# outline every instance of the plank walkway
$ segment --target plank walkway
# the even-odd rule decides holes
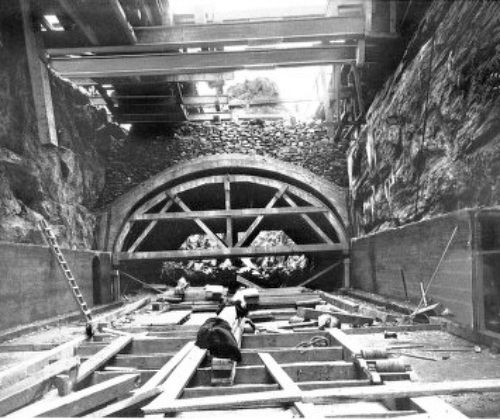
[[[271,414],[275,417],[295,415],[308,418],[345,417],[399,417],[420,418],[424,413],[434,417],[466,417],[434,396],[462,392],[500,391],[500,380],[476,380],[436,383],[432,386],[411,382],[409,374],[401,372],[379,373],[376,368],[380,359],[370,359],[375,355],[387,363],[392,361],[382,349],[360,345],[358,338],[360,333],[381,332],[381,327],[370,327],[369,316],[359,314],[358,305],[340,295],[315,292],[302,287],[279,289],[259,289],[258,303],[252,306],[258,334],[254,334],[240,322],[241,343],[242,361],[233,367],[232,386],[213,386],[211,360],[207,353],[194,345],[197,329],[206,319],[215,316],[214,311],[196,313],[196,307],[202,304],[218,307],[213,302],[205,301],[203,289],[191,288],[189,301],[177,304],[175,309],[168,311],[160,303],[160,311],[152,311],[152,304],[171,291],[126,305],[114,314],[104,315],[97,322],[103,331],[89,341],[83,337],[48,350],[40,344],[40,355],[0,374],[0,413],[16,416],[147,416],[176,411],[180,417],[225,417],[230,405],[243,417]],[[313,319],[326,312],[352,325],[345,330],[295,326],[287,320],[297,314]],[[409,400],[397,409],[379,401],[390,397]],[[228,304],[222,315],[231,322],[236,318],[234,308]],[[435,329],[435,325],[414,325],[414,329]],[[391,326],[392,330],[411,330],[412,326]],[[371,383],[380,381],[383,385],[375,386]],[[123,312],[129,320],[123,321]]]

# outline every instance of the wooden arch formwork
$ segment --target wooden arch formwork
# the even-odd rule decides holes
[[[199,158],[170,168],[139,185],[114,202],[101,219],[99,233],[102,248],[113,251],[115,265],[141,264],[154,261],[239,258],[301,254],[314,255],[327,263],[337,262],[348,253],[348,240],[346,232],[346,220],[345,189],[331,183],[300,167],[267,157],[238,154],[226,154]],[[293,240],[294,245],[256,246],[251,244],[259,232],[267,230],[281,230]],[[178,249],[192,234],[205,234],[217,246],[207,249]]]

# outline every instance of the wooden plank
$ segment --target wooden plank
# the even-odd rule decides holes
[[[309,213],[304,211],[301,217],[311,228],[315,232],[317,236],[325,242],[330,244],[333,243],[332,239],[327,235],[324,232],[307,214]],[[301,208],[296,203],[286,192],[283,196],[284,200],[292,207],[297,208]],[[329,211],[324,211],[327,212]]]
[[[240,394],[267,391],[274,391],[279,389],[278,384],[239,384],[241,385],[225,386],[220,386],[216,387],[212,386],[203,386],[186,388],[183,393],[182,398],[184,399],[197,397],[220,396],[218,395]]]
[[[195,217],[194,220],[198,227],[207,235],[217,244],[221,247],[226,247],[225,243],[198,217]],[[185,204],[181,198],[177,195],[172,194],[169,190],[166,193],[170,198],[173,201],[184,211],[188,213],[192,212],[190,208]]]
[[[287,347],[285,348],[266,348],[265,351],[273,356],[276,361],[281,364],[292,363],[300,363],[326,361],[334,361],[343,359],[343,351],[341,347],[307,347],[295,348]],[[261,364],[257,353],[262,350],[258,348],[252,349],[242,349],[242,361],[238,364],[239,366],[256,365]]]
[[[277,42],[290,42],[339,39],[347,37],[354,39],[364,36],[364,23],[361,17],[335,17],[327,17],[295,19],[285,19],[273,21],[263,21],[228,23],[219,23],[204,25],[189,25],[134,27],[139,44],[131,46],[125,45],[70,48],[53,48],[46,50],[50,56],[73,55],[79,55],[90,52],[97,54],[126,54],[156,52],[163,52],[174,49],[223,45],[235,45]]]
[[[78,372],[76,383],[79,384],[88,377],[95,371],[100,368],[104,365],[114,356],[122,350],[128,345],[132,342],[134,336],[131,335],[119,337],[82,364]]]
[[[93,323],[94,325],[105,324],[130,313],[137,310],[147,304],[151,301],[151,297],[145,297],[126,305],[118,309],[111,312],[98,317],[94,318]]]
[[[235,384],[230,387],[201,386],[185,388],[183,394],[182,398],[189,398],[215,396],[230,394],[238,394],[254,392],[261,392],[279,390],[279,385],[274,383],[262,384],[249,383],[247,384]],[[311,381],[298,382],[296,383],[300,389],[304,391],[325,388],[339,388],[349,386],[371,385],[370,384],[369,380],[351,380]],[[257,357],[261,363],[260,358],[256,352]]]
[[[162,403],[158,403],[153,406],[149,405],[142,409],[147,414],[153,414],[171,412],[191,411],[208,409],[213,410],[218,408],[225,409],[231,408],[235,409],[248,406],[248,405],[259,406],[270,401],[277,403],[293,403],[301,400],[301,396],[294,392],[292,393],[280,390],[274,391],[258,393],[252,393],[233,395],[193,398],[189,399],[169,400]]]
[[[331,264],[306,280],[300,283],[299,286],[305,286],[313,282],[324,275],[332,270],[336,267],[340,265],[344,261],[341,261]]]
[[[319,295],[326,301],[342,309],[346,310],[350,312],[357,312],[359,308],[359,304],[356,303],[349,300],[333,294],[327,293],[323,291],[319,291]]]
[[[206,350],[194,346],[189,353],[178,365],[165,382],[162,387],[163,392],[149,404],[141,409],[147,414],[156,413],[155,409],[159,406],[173,402],[180,396],[184,388],[188,383],[194,374],[197,368],[206,356]]]
[[[329,337],[328,332],[318,331],[312,332],[291,333],[275,334],[262,333],[257,335],[243,335],[243,340],[242,345],[243,349],[258,348],[279,347],[280,348],[294,347],[302,342],[308,341],[317,336]]]
[[[280,366],[270,354],[266,353],[259,353],[259,356],[266,367],[275,380],[281,387],[285,391],[301,393],[300,388]],[[300,413],[302,417],[309,418],[321,418],[322,416],[320,412],[316,409],[313,404],[309,403],[295,402],[293,405],[296,410]]]
[[[136,374],[125,374],[111,379],[104,382],[67,395],[63,397],[49,399],[40,401],[15,412],[12,416],[21,417],[35,417],[39,416],[58,417],[68,417],[80,415],[83,413],[96,408],[110,401],[127,393],[135,387],[139,376]]]
[[[52,343],[22,343],[18,344],[4,344],[0,345],[0,353],[11,352],[21,352],[26,351],[28,352],[43,351],[52,349],[59,345]]]
[[[141,85],[163,85],[163,83],[172,83],[193,82],[197,82],[201,81],[205,82],[218,81],[228,81],[234,79],[234,72],[230,71],[224,71],[215,73],[209,72],[186,73],[182,73],[167,75],[162,76],[162,82],[142,82]],[[130,82],[117,80],[113,82],[114,85],[124,87],[130,85]]]
[[[159,338],[152,336],[145,336],[133,340],[130,352],[136,354],[142,353],[143,354],[153,353],[170,352],[179,350],[187,343],[192,340],[191,336],[167,338]],[[214,314],[208,313],[212,316]]]
[[[58,141],[50,83],[49,75],[46,65],[41,59],[37,37],[34,31],[34,24],[32,20],[32,14],[29,0],[20,0],[21,7],[26,53],[28,61],[28,65],[37,124],[39,141],[43,144],[51,144],[58,147]]]
[[[181,73],[185,74],[200,71],[206,72],[229,71],[251,67],[256,68],[267,68],[272,67],[317,65],[339,63],[352,63],[356,58],[356,48],[351,46],[332,45],[304,48],[272,49],[237,51],[220,51],[183,54],[151,54],[104,57],[52,58],[51,63],[53,69],[64,77],[71,78],[108,78],[138,76],[151,76]]]
[[[0,371],[0,388],[5,388],[22,380],[40,370],[53,361],[69,357],[73,357],[75,349],[78,345],[87,340],[87,336],[80,336],[70,341],[60,345],[53,349],[37,355],[26,361],[18,363],[18,364],[4,371]]]
[[[500,392],[500,380],[496,379],[489,380],[469,380],[445,382],[420,383],[408,382],[389,383],[384,385],[340,388],[303,391],[300,397],[296,392],[276,391],[214,397],[204,397],[169,401],[168,403],[158,404],[147,413],[160,413],[201,410],[222,408],[226,409],[248,407],[257,407],[269,402],[280,403],[293,403],[297,402],[318,403],[330,402],[334,400],[375,400],[387,398],[419,397],[423,396],[468,393]]]
[[[188,319],[191,313],[191,310],[172,310],[174,311],[163,312],[155,314],[151,313],[137,316],[134,321],[134,325],[145,326],[165,326],[174,324],[178,324]]]
[[[32,402],[49,390],[51,381],[56,375],[61,374],[78,366],[80,362],[76,356],[71,358],[63,359],[55,362],[47,366],[41,370],[32,374],[27,378],[18,382],[10,387],[3,389],[0,393],[0,416],[4,416],[9,413],[22,407],[27,404]]]
[[[296,245],[265,247],[243,247],[195,250],[179,250],[163,251],[141,252],[117,252],[118,260],[124,261],[127,260],[142,260],[151,259],[174,260],[189,260],[219,258],[231,258],[286,255],[339,252],[345,249],[343,244]]]
[[[318,381],[326,381],[356,379],[358,378],[357,369],[353,362],[339,361],[328,361],[310,362],[282,364],[281,367],[298,382],[317,380]],[[236,367],[234,382],[236,384],[266,384],[272,382],[272,378],[264,367],[261,365],[239,366]],[[201,386],[210,385],[211,381],[212,369],[209,367],[198,369],[190,384],[192,386]]]
[[[163,365],[161,369],[156,372],[146,383],[134,392],[133,396],[117,402],[105,407],[97,412],[94,412],[94,416],[101,417],[111,416],[116,414],[121,411],[137,405],[146,400],[157,395],[164,389],[161,385],[170,375],[183,359],[190,353],[194,346],[194,341],[190,341],[185,346]]]
[[[330,210],[324,207],[305,206],[303,207],[290,207],[268,208],[225,209],[223,210],[207,210],[183,212],[175,212],[151,214],[139,214],[130,218],[129,221],[152,220],[160,220],[164,221],[168,220],[189,219],[223,219],[228,217],[233,218],[243,218],[261,216],[271,216],[294,215],[321,213],[326,213]]]
[[[145,239],[157,224],[157,220],[153,220],[155,221],[152,221],[147,225],[143,231],[129,248],[128,251],[130,252],[134,252],[137,248]],[[172,205],[173,205],[173,201],[169,200],[165,205],[163,205],[159,212],[161,214],[167,212]]]
[[[329,334],[334,340],[336,342],[342,346],[349,356],[350,357],[344,357],[344,359],[352,358],[361,356],[361,350],[362,350],[361,346],[356,343],[352,338],[345,334],[342,330],[338,329],[330,329],[328,332]]]

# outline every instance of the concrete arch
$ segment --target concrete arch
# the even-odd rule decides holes
[[[321,202],[331,212],[328,216],[333,219],[338,240],[344,250],[348,250],[348,239],[347,230],[348,222],[346,204],[346,189],[332,183],[301,167],[272,158],[264,156],[243,154],[223,154],[202,157],[182,163],[167,169],[135,187],[112,203],[107,210],[100,218],[98,228],[99,247],[107,251],[119,252],[123,249],[116,247],[127,232],[129,217],[147,205],[152,205],[161,201],[164,191],[174,188],[181,191],[183,183],[187,185],[201,179],[221,175],[255,176],[261,179],[268,179],[272,183],[280,182],[288,184],[292,189],[305,191],[306,195],[314,197],[317,202]]]

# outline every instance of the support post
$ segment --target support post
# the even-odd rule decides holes
[[[232,219],[230,216],[226,218],[226,242],[229,247],[233,247],[233,224]],[[224,181],[225,201],[225,209],[230,211],[231,207],[231,202],[230,183],[230,179],[227,175]]]
[[[350,288],[351,286],[351,279],[350,272],[351,274],[350,263],[350,258],[348,257],[346,257],[343,262],[344,264],[344,288]]]
[[[50,144],[58,147],[58,142],[52,98],[48,70],[45,64],[41,59],[39,53],[40,49],[32,18],[29,0],[20,0],[22,14],[25,45],[28,63],[36,117],[37,121],[39,141],[43,144]]]
[[[396,33],[397,27],[397,4],[395,0],[391,0],[389,5],[390,9],[389,14],[390,12],[389,27],[389,32],[392,33]]]

